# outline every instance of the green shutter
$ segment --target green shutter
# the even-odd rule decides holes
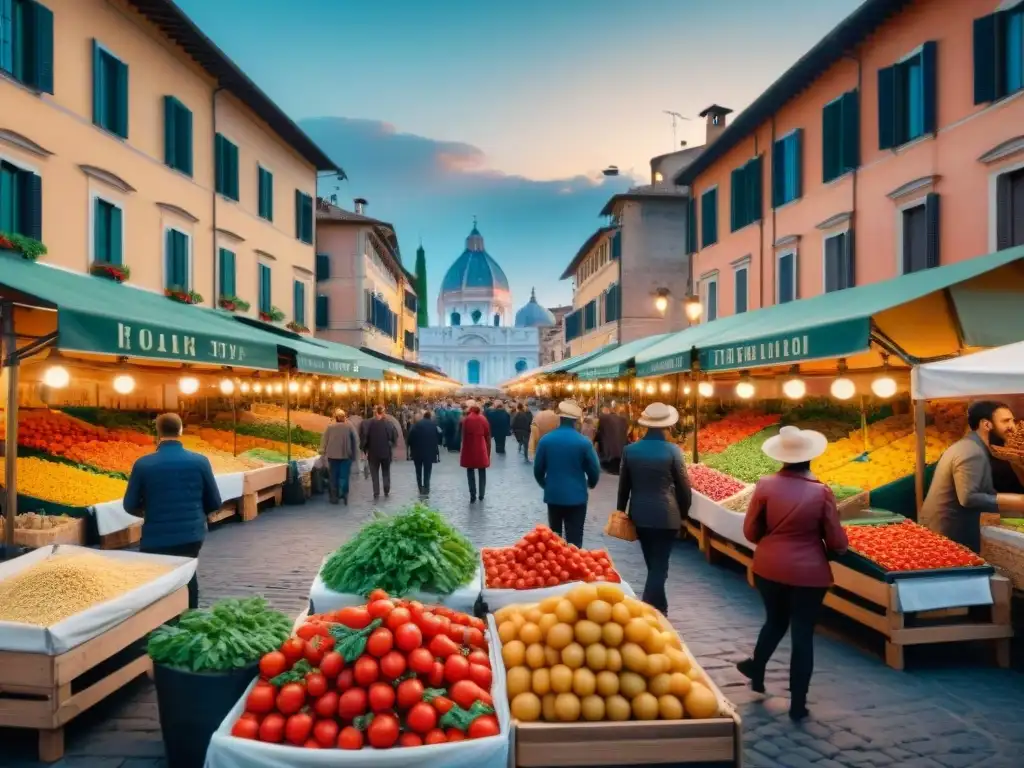
[[[174,271],[175,285],[179,286],[186,291],[190,290],[188,270],[188,238],[183,232],[173,231],[174,239],[173,255],[174,261]]]
[[[772,146],[771,167],[771,190],[772,208],[778,207],[784,203],[785,193],[785,175],[786,171],[785,162],[785,138],[774,142]]]
[[[223,194],[224,185],[223,184],[223,138],[219,133],[215,135],[215,189],[218,194]]]
[[[320,294],[316,298],[316,316],[315,320],[317,329],[326,329],[329,324],[329,296]]]
[[[109,260],[111,264],[119,265],[123,265],[123,233],[122,220],[123,214],[121,208],[112,204],[109,208],[109,227],[110,237]]]
[[[937,129],[937,43],[933,41],[927,41],[922,45],[921,58],[923,97],[923,126],[925,134],[934,134]]]
[[[264,264],[259,264],[259,310],[263,312],[269,312],[272,305],[271,282],[271,275],[270,268]]]
[[[178,121],[177,116],[178,102],[174,97],[167,95],[164,98],[164,128],[165,150],[165,164],[172,168],[177,168],[179,160],[177,154],[177,133]]]
[[[845,94],[841,100],[841,148],[839,160],[839,167],[842,174],[860,167],[860,124],[859,93],[856,89]]]
[[[229,161],[229,181],[230,197],[234,200],[239,200],[239,151],[238,146],[228,141],[229,153],[228,151]]]
[[[739,220],[740,222],[739,208],[742,195],[741,190],[743,179],[742,167],[732,170],[730,177],[730,227],[731,231],[735,231],[740,228]]]
[[[129,101],[128,68],[126,64],[115,60],[116,84],[116,106],[115,113],[116,117],[114,129],[115,133],[123,138],[127,139],[129,132]]]
[[[745,192],[744,211],[744,225],[754,222],[761,218],[762,202],[762,187],[763,183],[761,170],[762,158],[758,156],[747,163],[744,169]]]
[[[259,199],[258,203],[259,215],[263,218],[269,221],[273,221],[273,175],[261,166],[258,171],[258,195]]]
[[[840,176],[842,145],[842,121],[843,115],[842,102],[843,96],[838,99],[824,106],[822,113],[822,181],[826,183]]]
[[[1001,87],[1002,69],[999,65],[1000,59],[999,52],[1002,47],[1003,37],[1001,33],[1003,14],[996,13],[973,20],[973,62],[974,84],[974,101],[975,105],[991,102],[1004,95],[1005,88]]]
[[[28,39],[28,73],[27,83],[40,91],[53,94],[54,90],[53,65],[53,12],[34,0],[25,0],[23,7],[24,20],[26,28],[23,40]]]
[[[305,325],[305,309],[304,284],[300,281],[294,281],[293,286],[293,316],[295,321],[301,325]]]
[[[295,235],[297,239],[302,240],[303,238],[303,193],[297,189],[295,192]]]
[[[19,201],[19,209],[18,214],[19,222],[18,233],[34,239],[42,241],[42,180],[40,176],[27,171],[19,171],[16,177]]]
[[[174,230],[167,230],[165,234],[165,272],[166,288],[172,288],[177,287],[174,282],[175,274],[175,258],[174,254],[175,246]]]
[[[897,145],[897,130],[896,120],[898,112],[896,102],[896,91],[897,67],[893,66],[878,70],[878,121],[879,149],[889,149]]]
[[[794,199],[800,199],[802,196],[802,186],[803,132],[803,128],[797,128],[789,140],[793,142],[794,146],[794,150],[791,154],[792,159],[792,168],[788,169],[793,175],[794,179]]]
[[[104,55],[98,41],[94,38],[92,42],[93,76],[93,124],[102,127],[106,127],[105,108],[107,101],[107,86],[103,64]]]
[[[103,200],[95,197],[93,215],[93,233],[94,237],[93,250],[93,260],[100,262],[109,261],[110,231],[110,221],[106,210],[107,206]]]
[[[220,248],[219,253],[220,296],[225,297],[233,297],[237,295],[236,290],[236,270],[235,253],[227,249]]]

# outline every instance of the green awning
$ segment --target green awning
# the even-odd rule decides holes
[[[1017,340],[1024,338],[1024,313],[1017,310],[1024,300],[1024,245],[991,254],[866,285],[734,315],[687,329],[637,354],[637,372],[641,377],[689,371],[692,349],[699,349],[700,370],[714,372],[791,364],[852,356],[869,350],[873,330],[878,329],[904,349],[939,354],[957,352],[956,346],[970,346],[984,339]],[[1010,306],[1015,310],[998,314],[990,310]]]
[[[15,254],[3,254],[0,258],[0,293],[20,304],[57,310],[57,345],[60,350],[156,360],[268,370],[278,370],[278,351],[273,337],[242,325],[210,309],[178,303],[162,295],[97,277],[72,272],[42,263],[28,261]]]
[[[672,336],[674,334],[660,334],[635,340],[606,351],[570,369],[569,372],[584,380],[591,380],[607,378],[616,378],[626,373],[633,365],[635,356],[640,352]]]
[[[537,370],[532,373],[533,376],[540,375],[546,375],[570,372],[576,367],[581,365],[616,347],[617,343],[612,343],[591,351],[550,363]]]

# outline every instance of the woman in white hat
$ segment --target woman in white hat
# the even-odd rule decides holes
[[[791,694],[790,717],[797,721],[808,716],[806,700],[813,669],[813,636],[819,609],[832,582],[828,552],[840,554],[846,551],[849,542],[840,522],[834,495],[830,488],[816,479],[810,469],[811,460],[823,454],[827,446],[827,438],[819,432],[786,426],[762,444],[763,453],[784,465],[776,474],[763,477],[758,481],[744,520],[744,535],[756,547],[753,563],[756,584],[765,605],[766,621],[760,632],[753,656],[736,665],[740,672],[750,679],[753,690],[763,693],[766,665],[787,631],[791,634],[790,690]]]
[[[688,515],[692,497],[681,451],[678,446],[666,440],[665,430],[678,424],[679,414],[675,408],[662,403],[651,403],[637,421],[648,429],[643,439],[627,446],[623,452],[620,468],[617,509],[628,513],[635,526],[648,572],[642,600],[663,613],[667,613],[668,603],[665,587],[671,553],[683,522]]]

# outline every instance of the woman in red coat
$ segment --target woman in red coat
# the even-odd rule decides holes
[[[462,438],[460,464],[467,472],[471,503],[476,502],[478,489],[477,476],[479,477],[479,499],[484,500],[486,485],[486,470],[490,463],[491,443],[491,431],[488,421],[481,413],[480,407],[473,401],[468,401],[469,412],[463,420],[461,426]]]

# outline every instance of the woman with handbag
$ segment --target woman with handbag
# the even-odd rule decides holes
[[[828,553],[841,554],[848,548],[848,538],[840,522],[835,498],[831,489],[816,479],[809,469],[811,460],[823,454],[827,446],[827,438],[819,432],[787,426],[763,443],[762,450],[767,456],[784,464],[778,473],[759,479],[749,504],[744,523],[744,536],[757,546],[753,561],[755,581],[766,609],[766,619],[758,637],[753,657],[736,664],[739,671],[750,680],[752,689],[761,693],[765,692],[764,677],[767,663],[788,629],[791,635],[792,647],[790,668],[791,718],[799,721],[808,715],[806,700],[813,669],[813,640],[815,625],[825,595],[832,582]]]
[[[638,423],[648,428],[644,438],[624,448],[620,467],[617,509],[627,513],[635,526],[648,572],[642,600],[665,614],[669,610],[665,587],[671,553],[683,522],[688,516],[692,496],[681,452],[678,446],[666,440],[665,431],[679,422],[679,413],[675,408],[661,403],[653,403],[644,410]]]

